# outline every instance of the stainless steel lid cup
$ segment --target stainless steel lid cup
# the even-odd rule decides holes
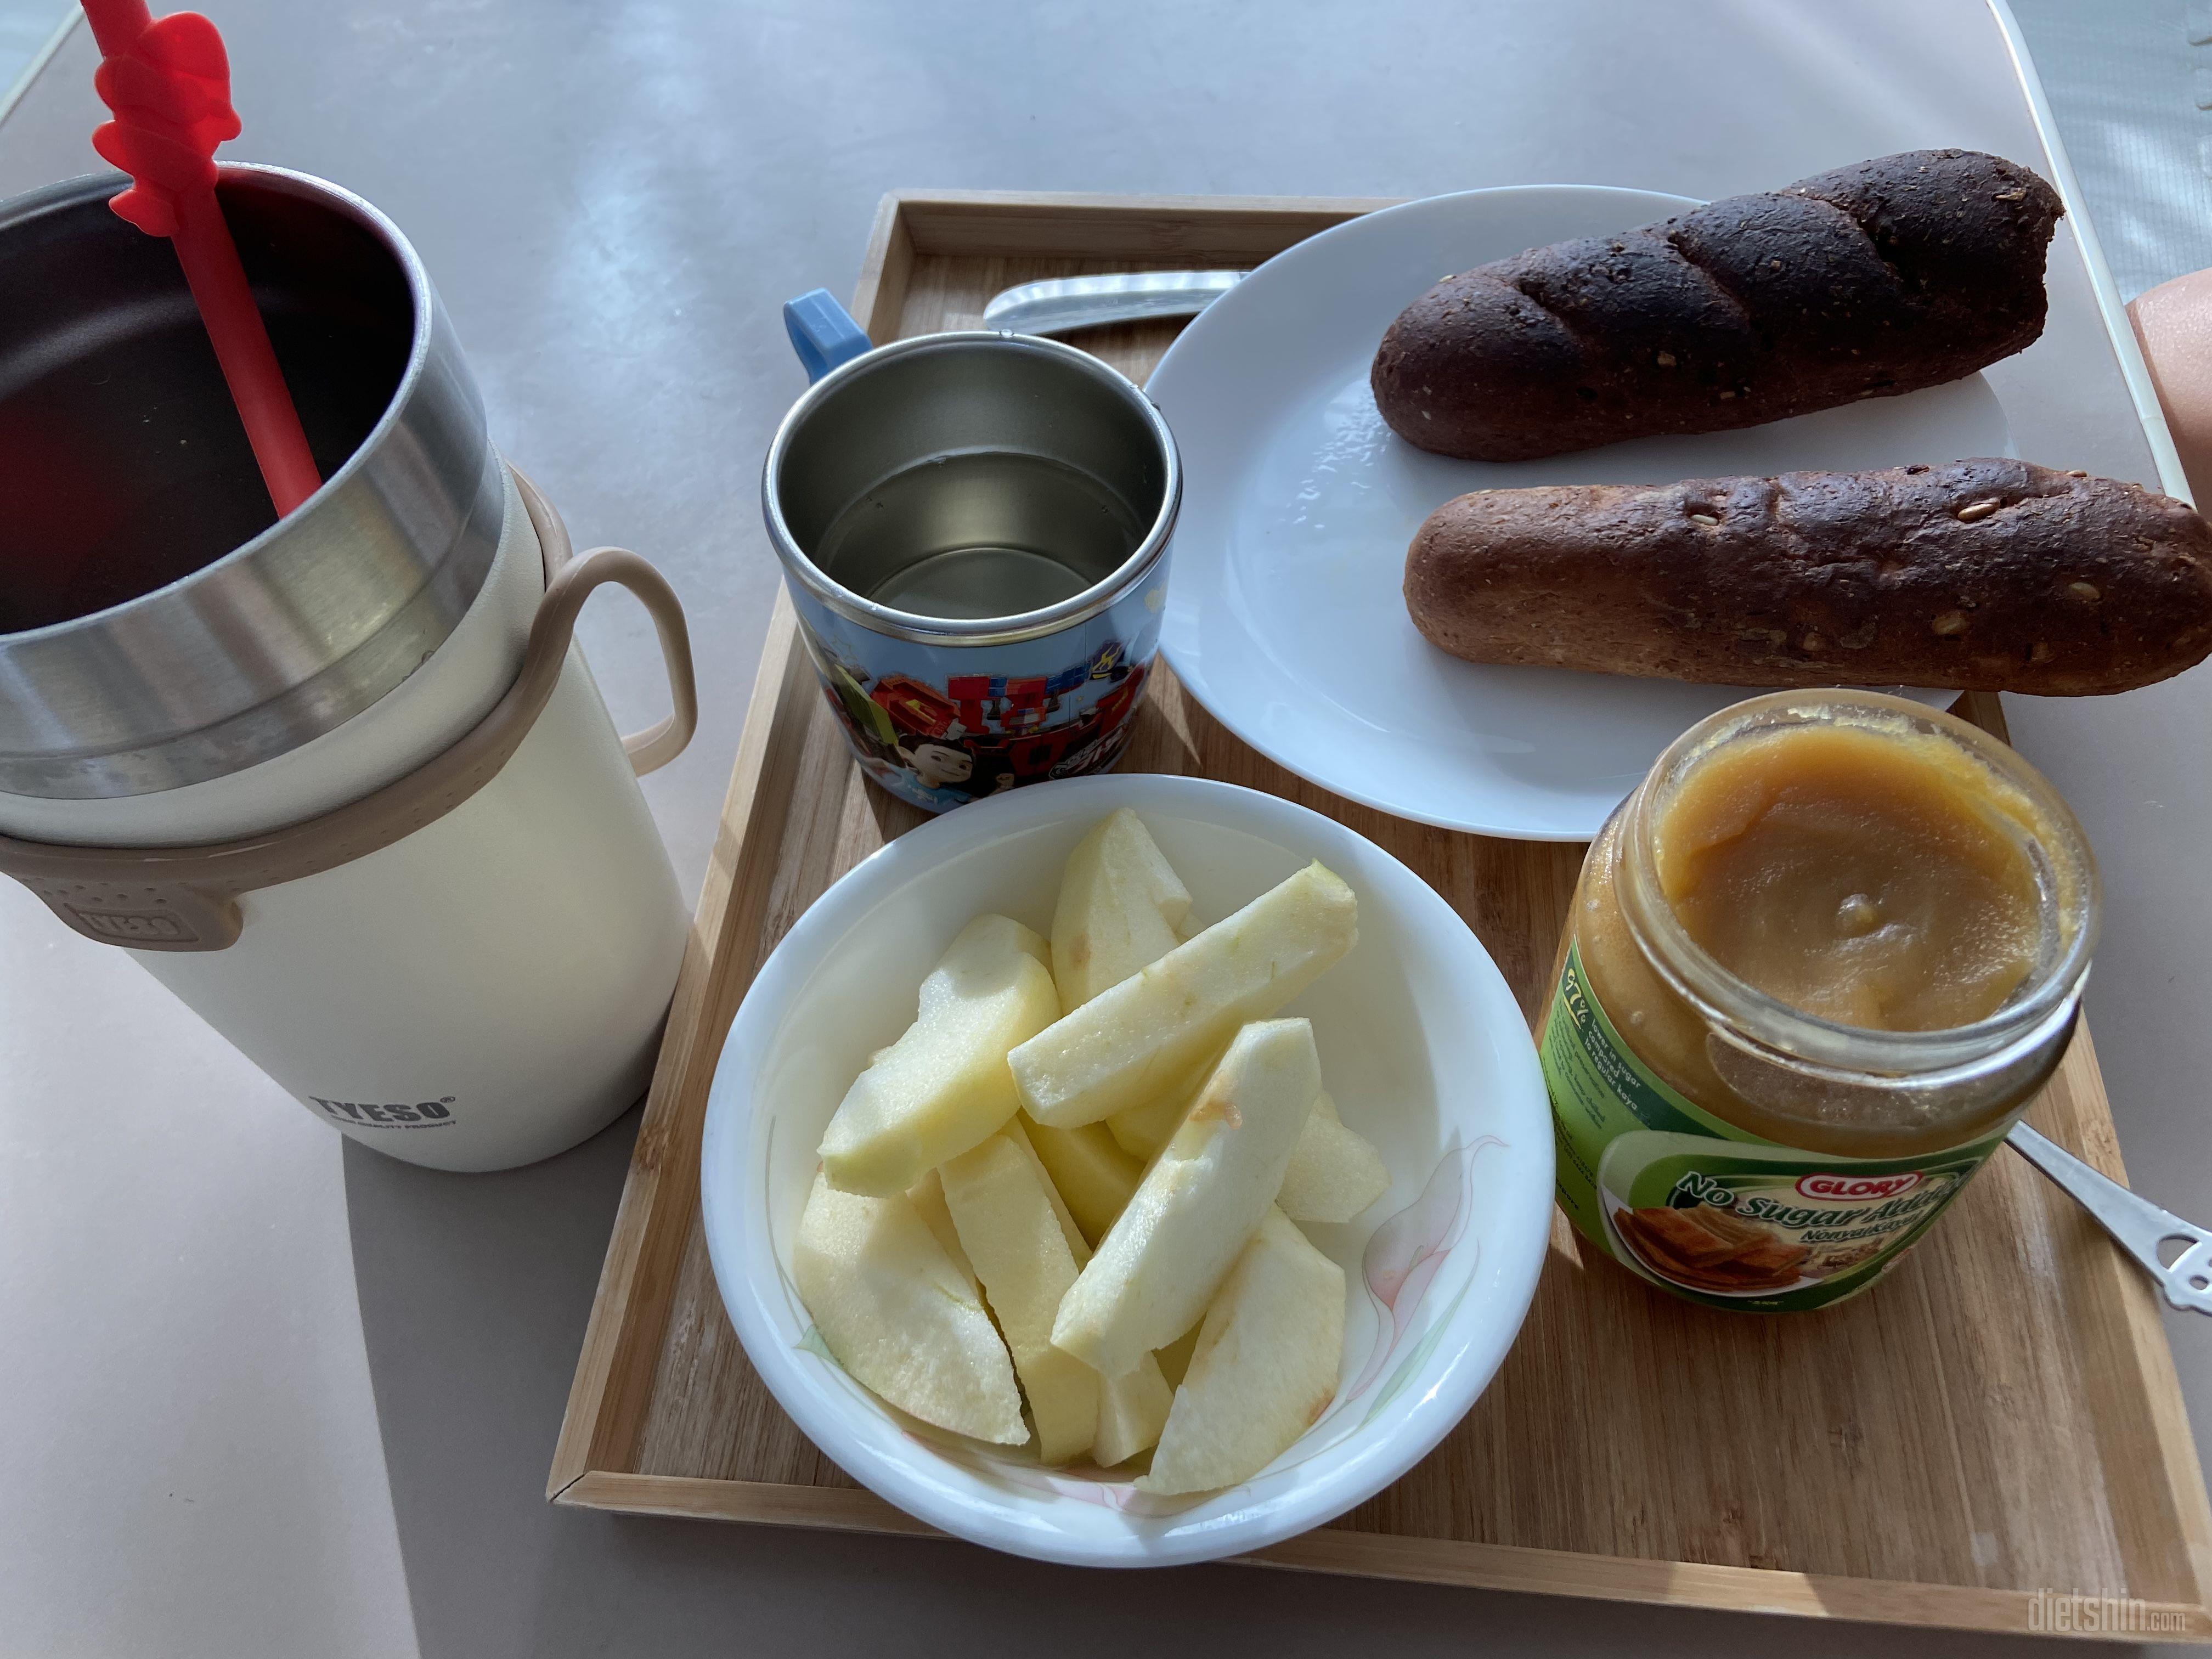
[[[644,1090],[689,932],[679,888],[636,780],[682,750],[696,717],[687,635],[675,594],[635,553],[604,547],[572,558],[557,513],[495,453],[470,369],[412,246],[374,207],[326,182],[273,168],[225,167],[218,193],[324,482],[279,522],[173,249],[115,217],[113,176],[78,179],[0,204],[0,876],[21,883],[78,935],[132,957],[323,1121],[392,1157],[449,1170],[506,1168],[553,1154],[603,1127]],[[618,738],[571,633],[586,597],[608,582],[625,586],[653,615],[676,712],[654,731]]]
[[[374,208],[332,185],[275,168],[224,167],[220,195],[325,483],[279,525],[172,248],[112,214],[113,175],[67,181],[0,205],[0,464],[9,480],[0,551],[0,794],[61,800],[110,799],[172,790],[254,768],[336,729],[406,682],[454,631],[485,584],[501,533],[506,491],[480,400],[451,327],[410,245]]]
[[[1103,770],[1120,757],[1156,656],[1181,477],[1174,440],[1163,417],[1133,383],[1094,357],[1055,342],[999,332],[950,332],[875,347],[829,295],[819,290],[785,307],[794,344],[815,380],[775,434],[763,468],[763,513],[812,660],[860,764],[886,791],[932,812],[1032,782]]]

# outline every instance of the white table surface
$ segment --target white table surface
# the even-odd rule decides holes
[[[702,654],[701,734],[647,789],[689,891],[700,878],[776,579],[755,516],[757,457],[799,382],[776,313],[783,297],[817,284],[848,290],[877,195],[893,185],[1401,196],[1510,181],[1613,182],[1704,196],[1767,187],[1864,155],[1948,143],[2033,154],[1996,26],[1978,0],[1487,0],[1487,3],[904,5],[893,0],[229,0],[212,7],[228,36],[246,134],[225,154],[304,167],[361,190],[422,248],[484,385],[496,437],[560,501],[580,544],[622,539],[659,562],[684,598]],[[67,934],[21,889],[0,887],[0,1655],[378,1656],[977,1650],[1655,1653],[1769,1643],[1799,1655],[2011,1655],[2035,1644],[1638,1608],[1219,1567],[1108,1579],[994,1558],[955,1543],[619,1518],[546,1506],[544,1480],[635,1120],[559,1160],[507,1176],[441,1176],[341,1145],[116,952]],[[2135,1184],[2173,1209],[2212,1216],[2212,1149],[2197,1129],[2212,1040],[2197,961],[2212,922],[2201,848],[2212,807],[2212,670],[2126,699],[2011,705],[2019,742],[2077,804],[2105,860],[2111,909],[2090,1005]],[[2047,68],[2094,204],[2112,202],[2114,261],[2127,290],[2212,256],[2187,91],[2194,11],[2160,0],[2091,28],[2061,0],[2034,0],[2027,21],[2064,58]],[[90,46],[80,30],[0,124],[0,195],[91,169]],[[645,623],[611,605],[583,630],[622,725],[656,712],[660,669]],[[2212,1326],[2170,1322],[2195,1423],[2212,1425]]]

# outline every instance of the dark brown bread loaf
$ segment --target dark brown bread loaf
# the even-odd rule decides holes
[[[1463,659],[1754,687],[1852,684],[2078,695],[2128,690],[2181,672],[2212,653],[2212,526],[2185,504],[2130,484],[2001,459],[1865,472],[1802,472],[1643,486],[1559,486],[1476,493],[1447,502],[1417,532],[1407,556],[1404,594],[1413,621],[1432,644]]]
[[[1949,149],[1893,155],[1808,179],[1778,192],[1728,198],[1643,228],[1540,247],[1443,280],[1401,314],[1385,336],[1370,370],[1373,392],[1385,421],[1408,441],[1439,453],[1490,461],[1522,460],[1644,435],[1726,430],[1960,379],[2034,342],[2045,325],[2045,252],[2063,206],[2052,188],[2032,171],[1989,154]]]

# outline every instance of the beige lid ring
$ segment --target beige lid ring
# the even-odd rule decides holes
[[[565,526],[539,491],[518,470],[514,474],[545,560],[546,591],[532,623],[520,671],[507,693],[476,727],[426,764],[360,799],[283,830],[209,845],[155,848],[88,848],[0,838],[0,872],[22,882],[74,930],[99,942],[149,951],[220,951],[236,940],[243,926],[239,896],[323,872],[381,849],[453,811],[495,776],[530,732],[557,684],[581,606],[594,590],[611,581],[629,588],[652,616],[660,641],[673,702],[671,715],[649,731],[623,738],[623,749],[639,775],[665,764],[685,748],[697,725],[696,690],[687,628],[678,599],[655,568],[629,550],[603,546],[573,560]]]

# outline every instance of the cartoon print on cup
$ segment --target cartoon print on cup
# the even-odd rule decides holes
[[[975,770],[974,757],[948,743],[924,742],[916,744],[912,750],[901,749],[900,757],[927,787],[941,790],[967,784]]]
[[[860,664],[831,657],[824,647],[814,657],[828,700],[870,776],[891,793],[932,811],[941,811],[1045,779],[1079,775],[1111,764],[1125,744],[1146,672],[1117,638],[1109,638],[1075,663],[1047,675],[952,674],[936,683],[918,673],[893,671],[872,678]]]

